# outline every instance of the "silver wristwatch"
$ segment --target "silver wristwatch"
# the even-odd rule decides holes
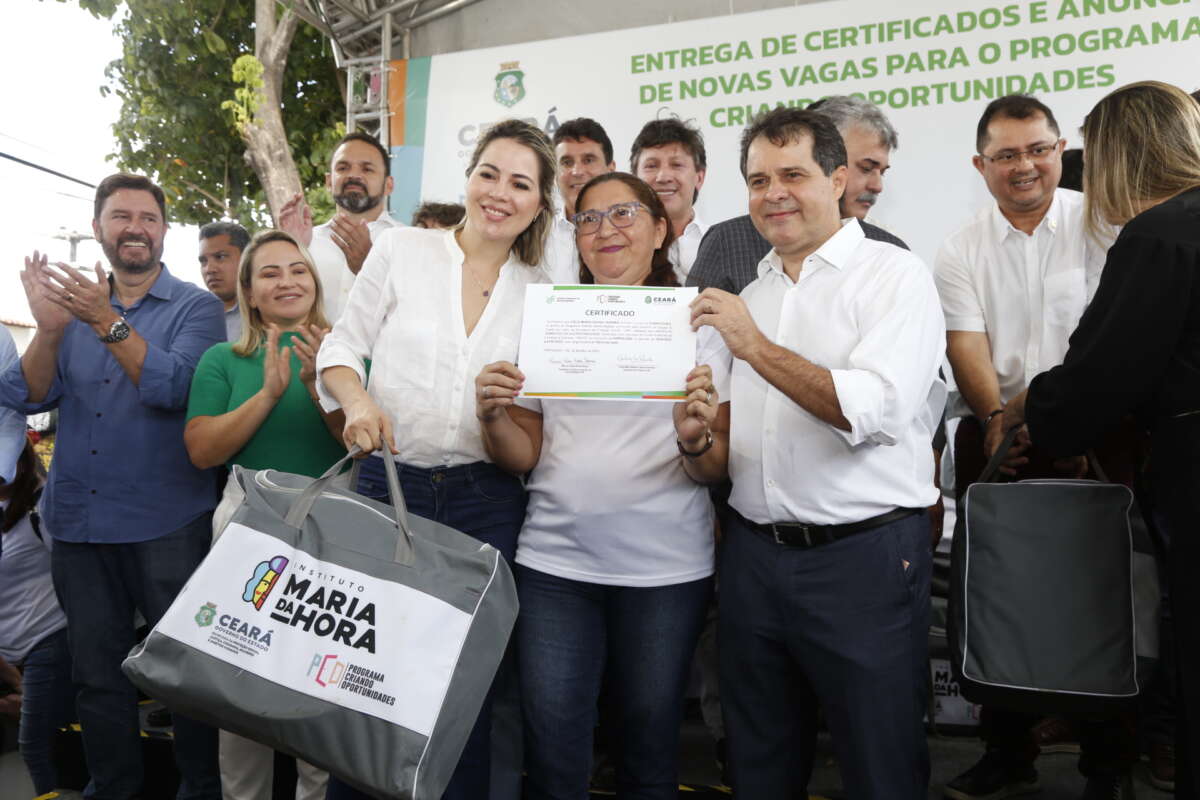
[[[100,341],[107,344],[119,342],[125,340],[130,334],[132,330],[124,318],[120,318],[111,324],[109,331],[107,335],[98,337]]]

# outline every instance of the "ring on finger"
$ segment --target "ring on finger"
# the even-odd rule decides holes
[[[482,394],[485,399],[490,397],[491,386],[486,384],[483,388]]]

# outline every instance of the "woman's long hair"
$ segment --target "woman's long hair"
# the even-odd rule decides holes
[[[537,183],[541,207],[529,226],[516,237],[512,250],[523,263],[537,267],[542,261],[545,248],[545,242],[552,225],[554,214],[553,196],[556,174],[556,160],[554,148],[549,139],[539,128],[520,120],[508,119],[491,126],[478,140],[466,172],[468,178],[477,166],[486,147],[498,139],[511,139],[532,151],[538,163]],[[460,231],[465,223],[465,219],[453,228]]]
[[[277,241],[291,243],[297,247],[312,276],[315,288],[314,301],[305,323],[325,329],[330,327],[323,310],[323,288],[313,260],[307,249],[289,233],[275,228],[257,233],[243,252],[239,266],[237,290],[239,309],[242,322],[241,336],[232,349],[235,354],[242,357],[251,357],[267,342],[266,326],[259,309],[250,307],[249,298],[253,276],[253,260],[256,253],[264,244]]]
[[[16,475],[11,485],[11,492],[8,504],[0,518],[0,532],[7,533],[35,507],[39,490],[43,483],[43,473],[41,465],[34,451],[32,442],[27,438],[23,449],[18,458]]]
[[[666,221],[666,233],[661,244],[652,255],[650,272],[642,284],[646,286],[680,286],[669,256],[669,251],[675,239],[671,223],[664,206],[657,194],[647,183],[632,174],[623,172],[608,172],[595,176],[585,184],[580,191],[576,203],[576,211],[584,209],[584,199],[589,190],[608,181],[618,181],[628,187],[639,201],[648,208],[653,221]],[[595,279],[580,254],[580,281],[584,284],[595,284]]]
[[[1085,218],[1089,230],[1095,234],[1107,224],[1123,225],[1150,206],[1200,185],[1200,104],[1179,88],[1157,81],[1145,81],[1121,87],[1103,98],[1088,114],[1083,122]]]

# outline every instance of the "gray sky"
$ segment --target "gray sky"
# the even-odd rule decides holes
[[[120,56],[120,45],[108,21],[95,19],[73,2],[40,2],[36,0],[9,0],[0,34],[0,67],[4,76],[0,122],[0,151],[94,184],[116,168],[104,158],[114,149],[111,128],[120,108],[116,96],[100,97],[105,65]],[[24,258],[35,249],[49,253],[52,260],[68,260],[69,243],[51,238],[61,228],[90,234],[93,190],[0,157],[0,245],[0,317],[32,321],[19,278]],[[200,284],[195,229],[175,226],[167,234],[164,260],[177,276]],[[77,264],[91,268],[102,256],[99,246],[90,240],[79,245]]]

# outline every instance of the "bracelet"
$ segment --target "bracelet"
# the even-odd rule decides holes
[[[711,430],[706,430],[706,441],[702,448],[695,452],[691,452],[687,451],[677,437],[676,441],[678,449],[681,455],[691,459],[699,458],[711,449],[714,443],[714,439]]]
[[[991,421],[997,416],[1003,413],[1004,411],[1003,407],[994,410],[987,415],[984,420],[984,427],[990,424]]]

